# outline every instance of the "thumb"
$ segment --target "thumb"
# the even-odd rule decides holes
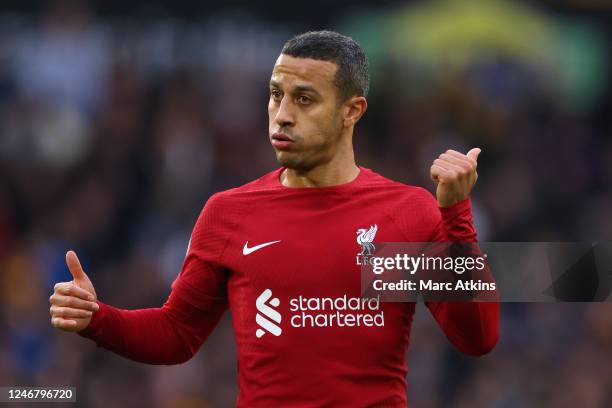
[[[88,279],[85,273],[75,252],[71,250],[66,253],[66,262],[74,280]]]
[[[478,157],[481,152],[481,149],[479,148],[472,148],[467,154],[468,157],[476,161]]]

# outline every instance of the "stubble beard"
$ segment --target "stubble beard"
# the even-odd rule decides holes
[[[276,158],[280,165],[301,173],[310,171],[318,166],[328,163],[332,159],[333,155],[334,144],[338,143],[335,137],[334,140],[330,140],[318,146],[309,149],[305,151],[303,150],[296,152],[276,151]]]

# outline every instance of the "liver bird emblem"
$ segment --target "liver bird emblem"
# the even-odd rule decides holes
[[[372,243],[375,237],[378,228],[376,224],[372,226],[367,230],[362,228],[357,230],[356,235],[357,233],[357,243],[362,247],[361,251],[358,255],[372,255],[372,251],[375,251],[375,247],[373,243]]]

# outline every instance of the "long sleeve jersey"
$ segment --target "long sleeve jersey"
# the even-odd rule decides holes
[[[469,198],[447,208],[440,208],[432,195],[425,189],[392,181],[366,168],[360,167],[359,175],[349,183],[323,188],[288,188],[280,183],[281,167],[244,186],[214,194],[206,203],[195,225],[182,269],[174,282],[168,299],[160,309],[122,310],[100,302],[100,309],[81,335],[129,359],[152,364],[174,364],[186,361],[195,354],[227,309],[231,311],[238,352],[239,407],[406,407],[406,358],[415,303],[378,302],[361,298],[360,259],[364,247],[358,241],[358,231],[376,226],[374,240],[380,242],[474,242],[476,238]],[[499,304],[495,302],[429,302],[427,306],[450,342],[462,352],[473,355],[484,354],[493,348],[498,338]]]

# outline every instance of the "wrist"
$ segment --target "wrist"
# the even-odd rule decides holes
[[[456,203],[450,207],[440,207],[439,209],[441,213],[444,227],[447,237],[450,242],[472,242],[476,241],[476,232],[473,225],[471,201],[469,197]]]
[[[106,309],[106,305],[97,299],[96,302],[99,307],[98,311],[94,312],[88,325],[83,329],[76,333],[84,337],[90,337],[96,333],[97,333],[101,323],[104,317]]]
[[[438,206],[443,215],[447,214],[448,215],[453,215],[458,213],[462,213],[466,211],[471,211],[471,200],[470,196],[467,197],[449,206]]]

